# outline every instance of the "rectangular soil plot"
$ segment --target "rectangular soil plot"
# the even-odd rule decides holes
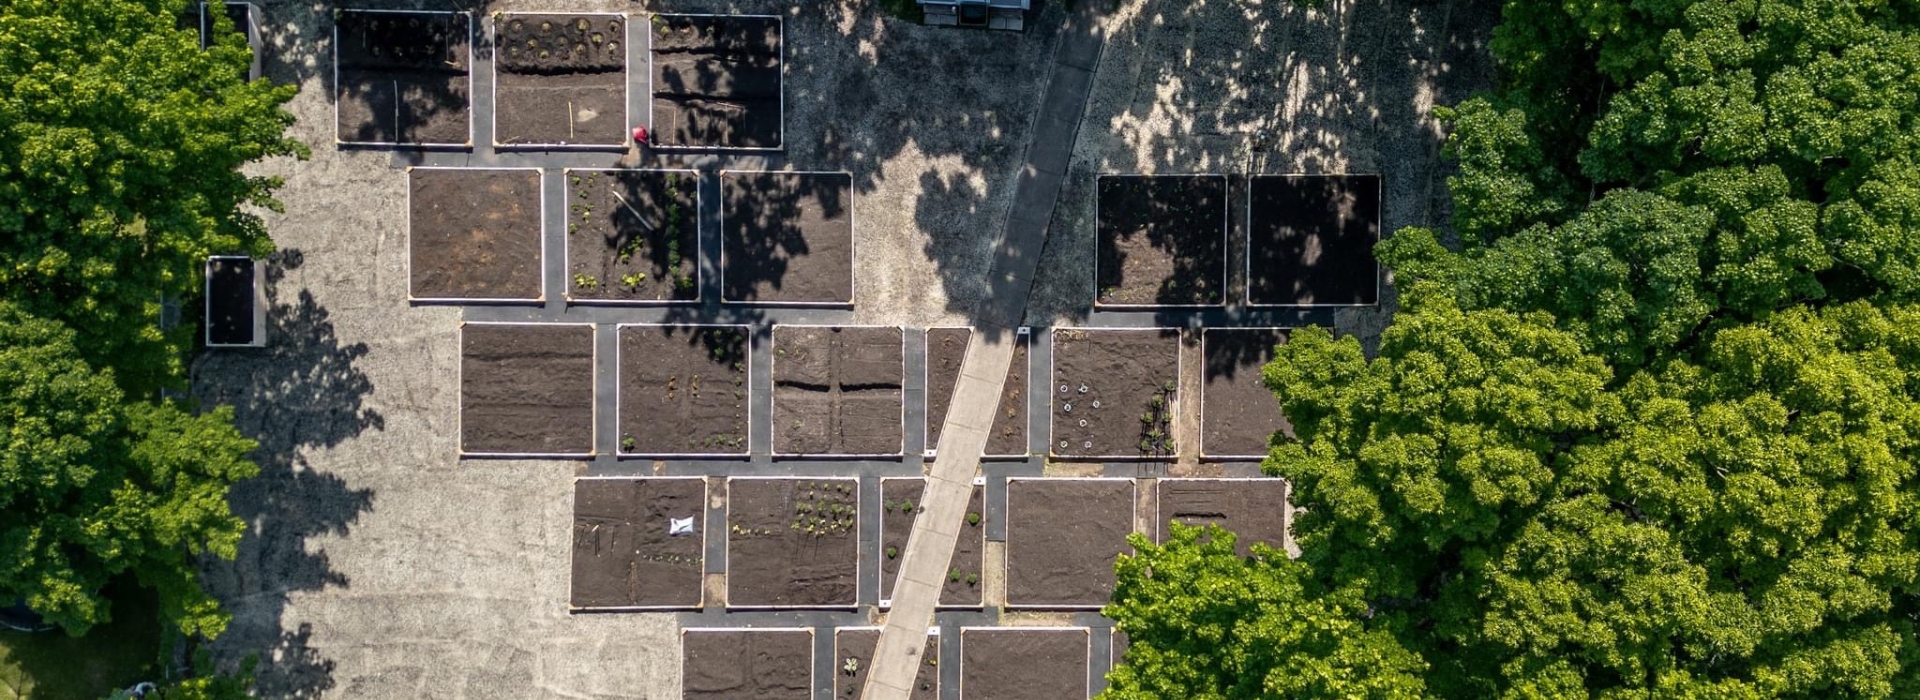
[[[470,147],[471,16],[464,12],[338,10],[335,25],[336,140],[343,145]]]
[[[813,632],[809,629],[689,629],[682,630],[682,700],[812,700],[813,670]]]
[[[1179,337],[1176,329],[1056,329],[1053,333],[1053,375],[1048,390],[1051,399],[1052,453],[1055,457],[1127,459],[1169,458],[1178,453],[1171,431],[1179,370]]]
[[[412,301],[439,302],[535,302],[543,300],[541,172],[535,169],[411,168],[409,172],[409,294]]]
[[[698,246],[697,239],[700,205],[697,174],[691,171],[635,170],[587,170],[566,170],[565,200],[567,205],[568,300],[578,303],[662,303],[698,301],[699,295]]]
[[[207,260],[205,272],[205,343],[211,347],[258,347],[264,345],[265,323],[265,301],[260,289],[256,261],[244,256],[212,256]]]
[[[903,442],[903,414],[904,336],[899,327],[850,327],[776,326],[773,331],[774,415],[774,454],[801,456],[895,456],[901,454]]]
[[[749,403],[748,327],[744,326],[691,326],[629,325],[619,327],[619,368],[618,401],[620,425],[619,452],[623,455],[675,456],[747,456],[748,450]]]
[[[1029,380],[1031,335],[1023,333],[1012,339],[1015,344],[1014,356],[1008,371],[985,450],[990,457],[1023,458],[1028,454],[1028,384]],[[971,328],[931,328],[927,332],[927,413],[926,446],[930,451],[936,448],[972,333]]]
[[[1248,302],[1254,305],[1312,306],[1372,305],[1378,302],[1379,272],[1372,248],[1379,241],[1382,193],[1378,175],[1251,176],[1248,183]]]
[[[961,630],[960,700],[1084,700],[1090,696],[1090,631],[1086,628],[1027,628],[1013,627],[969,628]]]
[[[461,453],[470,456],[587,456],[593,452],[594,394],[594,328],[583,324],[510,324],[468,323],[462,324],[461,401]]]
[[[702,603],[705,530],[705,480],[698,478],[583,478],[575,481],[572,552],[571,605],[576,609],[631,609],[698,608]]]
[[[1119,555],[1128,551],[1127,535],[1133,531],[1135,505],[1133,481],[1125,479],[1067,478],[1063,479],[1017,479],[1008,481],[1006,561],[1008,606],[1031,608],[1097,608],[1107,603],[1115,586],[1114,563]]]
[[[1277,432],[1292,436],[1292,428],[1282,413],[1276,396],[1263,382],[1263,366],[1274,359],[1276,346],[1286,343],[1286,330],[1273,328],[1221,328],[1204,330],[1202,345],[1205,366],[1202,384],[1201,456],[1211,459],[1261,459],[1268,455],[1271,437]]]
[[[1284,547],[1286,534],[1286,506],[1288,483],[1279,478],[1246,478],[1242,479],[1162,479],[1157,482],[1157,541],[1168,541],[1171,521],[1193,526],[1216,525],[1236,534],[1236,550],[1243,556],[1250,556],[1253,543],[1262,543],[1281,551]]]
[[[652,72],[651,120],[656,148],[778,150],[783,146],[782,27],[779,16],[653,15],[649,34]]]
[[[723,300],[728,302],[813,305],[851,305],[853,301],[853,265],[854,251],[851,176],[845,173],[775,172],[722,172],[723,218]]]
[[[835,633],[835,680],[834,698],[842,700],[860,700],[864,695],[864,689],[881,632],[879,627],[836,628]],[[908,700],[939,700],[939,636],[936,630],[929,630],[925,647],[917,660],[918,670]]]
[[[1097,306],[1195,306],[1223,304],[1226,284],[1226,253],[1228,182],[1224,175],[1101,175],[1097,185]]]
[[[727,588],[729,608],[854,608],[857,602],[859,496],[857,480],[849,478],[809,479],[734,478],[729,480]]]
[[[979,607],[982,603],[984,560],[984,525],[983,486],[976,484],[973,488],[963,525],[943,583],[939,603],[940,607]],[[924,480],[920,478],[889,478],[882,481],[882,512],[880,536],[882,547],[881,574],[881,600],[889,603],[914,520],[922,509],[921,498],[924,491]]]
[[[497,146],[622,147],[627,137],[627,63],[625,15],[597,13],[571,14],[507,14],[495,19],[495,119],[493,140]]]

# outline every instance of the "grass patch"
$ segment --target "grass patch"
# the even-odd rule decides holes
[[[0,700],[97,700],[142,680],[157,680],[161,629],[155,597],[149,592],[129,583],[116,585],[110,592],[113,622],[95,627],[83,638],[74,638],[59,630],[30,634],[0,629]]]

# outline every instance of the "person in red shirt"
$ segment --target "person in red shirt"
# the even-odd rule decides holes
[[[644,147],[648,145],[649,137],[649,132],[645,126],[637,126],[633,130],[632,137],[635,143],[640,146]]]

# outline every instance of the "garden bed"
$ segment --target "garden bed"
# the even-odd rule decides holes
[[[835,629],[835,654],[833,667],[836,679],[833,697],[839,700],[860,700],[864,695],[864,688],[881,633],[881,627],[855,627]],[[937,629],[930,629],[908,700],[939,700],[939,635]]]
[[[750,373],[747,326],[622,325],[618,330],[619,382],[617,386],[620,436],[618,448],[621,455],[672,456],[744,456],[748,455]]]
[[[1053,333],[1053,371],[1050,385],[1052,436],[1049,453],[1061,458],[1170,459],[1178,452],[1172,433],[1179,372],[1179,337],[1176,329],[1056,329]]]
[[[729,480],[728,507],[728,606],[735,608],[853,608],[857,605],[859,496],[858,481],[850,478],[801,479],[775,478],[733,478]]]
[[[961,629],[961,660],[959,699],[964,700],[1084,700],[1090,696],[1090,631],[1086,628],[1012,627],[971,628]]]
[[[1380,238],[1381,182],[1378,175],[1286,175],[1249,177],[1248,244],[1248,302],[1254,305],[1305,306],[1350,306],[1378,304],[1380,272],[1372,251]]]
[[[1272,437],[1276,432],[1292,437],[1292,427],[1282,413],[1277,396],[1264,384],[1263,367],[1274,359],[1275,347],[1286,342],[1287,331],[1275,328],[1214,328],[1203,331],[1202,348],[1204,367],[1201,392],[1201,453],[1203,458],[1219,460],[1249,460],[1266,458]]]
[[[773,419],[774,454],[798,456],[899,456],[903,448],[904,335],[899,327],[836,327],[776,325],[773,331]]]
[[[723,205],[722,218],[723,249],[722,274],[724,302],[815,305],[852,305],[854,290],[854,248],[851,175],[834,172],[721,172]]]
[[[1021,333],[1014,338],[1015,348],[985,449],[986,456],[998,458],[1025,458],[1028,453],[1028,385],[1029,381],[1031,334]],[[939,438],[971,337],[972,329],[960,327],[931,328],[927,332],[927,359],[926,368],[927,410],[926,445],[930,455],[937,447]]]
[[[539,169],[411,168],[409,172],[409,296],[412,301],[441,302],[539,302],[545,295],[542,271],[542,218],[541,175]]]
[[[225,2],[220,10],[215,10],[209,3],[201,2],[198,6],[198,19],[202,48],[206,49],[216,44],[220,34],[229,32],[246,45],[252,55],[246,71],[241,74],[244,79],[251,80],[261,78],[264,44],[261,40],[257,18],[259,9],[250,2]],[[224,15],[230,25],[224,33],[219,26],[220,15]]]
[[[812,629],[759,628],[755,629],[706,629],[688,628],[681,631],[682,657],[681,700],[812,700],[814,647]]]
[[[783,147],[782,26],[780,17],[739,15],[653,15],[649,29],[652,74],[651,117],[654,147],[723,150],[777,150]]]
[[[960,532],[940,594],[939,607],[978,608],[983,600],[985,510],[983,503],[984,487],[976,480],[967,508],[966,520]],[[882,547],[880,597],[883,604],[889,604],[914,520],[924,508],[920,505],[924,487],[924,478],[909,477],[882,479],[882,511],[880,537]]]
[[[1205,306],[1225,303],[1228,181],[1224,175],[1104,175],[1097,177],[1097,306]]]
[[[571,606],[580,610],[669,609],[699,608],[702,604],[705,540],[705,480],[700,478],[582,478],[575,481],[572,547]],[[691,531],[675,533],[675,520],[690,525]]]
[[[495,120],[493,141],[498,147],[623,147],[627,138],[627,69],[626,16],[618,14],[596,13],[568,14],[530,14],[508,13],[495,20]]]
[[[1008,480],[1006,511],[1007,607],[1063,609],[1074,608],[1097,608],[1107,603],[1115,586],[1114,561],[1130,549],[1125,537],[1133,531],[1135,506],[1133,481],[1126,479],[1082,478],[1045,479],[1017,478]]]
[[[335,11],[334,49],[335,58],[336,140],[345,145],[400,146],[471,146],[471,17],[468,13],[397,10],[342,10]]]
[[[593,326],[584,324],[518,324],[469,322],[461,325],[460,408],[460,451],[466,456],[587,456],[593,452],[595,343]]]
[[[1276,478],[1244,478],[1240,479],[1160,479],[1157,484],[1157,541],[1164,542],[1169,538],[1171,521],[1193,526],[1216,525],[1236,534],[1236,550],[1243,556],[1250,556],[1252,544],[1258,541],[1283,552],[1286,538],[1286,504],[1288,485],[1285,480]]]
[[[564,199],[567,203],[567,298],[574,303],[652,303],[691,302],[699,300],[698,229],[700,205],[697,174],[692,171],[567,169]]]
[[[265,303],[256,273],[257,263],[247,256],[212,256],[207,260],[205,274],[205,343],[211,347],[259,347],[265,343]]]

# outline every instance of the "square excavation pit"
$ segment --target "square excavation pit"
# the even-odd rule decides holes
[[[722,262],[723,301],[737,303],[831,306],[851,306],[854,298],[854,248],[851,175],[838,172],[721,172],[723,253]]]
[[[956,546],[943,581],[939,602],[940,608],[979,608],[983,601],[985,512],[983,503],[984,481],[976,477]],[[923,477],[882,479],[882,511],[880,535],[882,548],[880,594],[882,607],[890,606],[893,591],[914,520],[923,509],[920,504],[925,485]]]
[[[1028,383],[1031,376],[1031,333],[1020,333],[1010,340],[1016,344],[985,449],[987,458],[1018,459],[1028,456]],[[925,365],[927,394],[926,446],[928,454],[934,454],[971,338],[972,330],[964,327],[939,327],[929,329],[926,336],[927,360]]]
[[[635,304],[690,303],[699,301],[698,231],[700,203],[697,172],[680,170],[618,170],[572,169],[565,171],[567,299],[574,304]]]
[[[864,696],[864,688],[881,633],[880,627],[845,627],[834,631],[835,653],[833,668],[835,673],[834,698],[842,700],[861,700]],[[939,700],[939,669],[938,665],[940,636],[937,628],[929,628],[925,647],[917,660],[918,670],[908,700]],[[852,671],[848,671],[849,660],[853,661]]]
[[[608,610],[694,609],[702,605],[705,540],[705,480],[700,478],[614,478],[592,477],[575,479],[570,606],[577,611]],[[691,527],[691,531],[675,533],[675,521]]]
[[[1090,674],[1091,658],[1090,629],[1081,627],[966,627],[961,630],[960,700],[1084,700],[1090,696]]]
[[[1017,478],[1008,480],[1006,543],[1007,604],[1009,608],[1094,609],[1107,604],[1117,582],[1113,566],[1118,556],[1130,550],[1125,538],[1132,532],[1135,512],[1134,485],[1131,479],[1083,478]]]
[[[342,145],[380,146],[471,147],[471,15],[465,12],[345,9],[337,11],[334,31],[336,142]]]
[[[204,342],[209,347],[262,347],[265,343],[265,312],[267,303],[257,274],[258,264],[247,256],[210,256],[205,266]]]
[[[853,608],[857,605],[859,496],[857,479],[846,478],[805,479],[738,477],[729,479],[727,571],[728,607],[738,609]]]
[[[1372,250],[1380,238],[1382,191],[1379,175],[1256,175],[1248,180],[1248,303],[1257,306],[1364,306],[1378,304],[1380,272]]]
[[[544,201],[541,195],[541,172],[535,169],[431,168],[417,167],[408,169],[409,299],[414,302],[443,303],[535,303],[544,300],[545,292],[541,268]]]
[[[1062,329],[1053,330],[1053,371],[1048,390],[1051,401],[1051,456],[1063,458],[1088,459],[1171,459],[1177,452],[1172,429],[1180,364],[1179,329]]]
[[[587,324],[530,323],[526,324],[466,322],[461,325],[460,410],[460,452],[465,457],[587,457],[593,453],[595,329]]]
[[[780,150],[783,146],[783,25],[780,17],[748,15],[653,14],[648,33],[652,73],[649,123],[653,126],[653,147],[667,149],[734,150]]]
[[[1241,556],[1251,556],[1253,543],[1258,542],[1284,552],[1287,524],[1286,509],[1288,482],[1278,478],[1227,478],[1223,479],[1160,479],[1156,485],[1158,509],[1156,542],[1165,542],[1169,539],[1171,521],[1192,526],[1216,525],[1236,534],[1236,548]]]
[[[621,456],[686,457],[746,457],[749,453],[750,375],[747,326],[622,325],[618,329],[619,382],[616,387],[620,434],[618,449]]]
[[[623,148],[628,137],[626,16],[606,13],[534,14],[508,13],[494,18],[495,119],[492,141],[497,147],[569,148]]]
[[[814,651],[813,630],[801,628],[688,628],[681,631],[682,661],[681,699],[686,700],[812,700]]]
[[[1263,367],[1274,359],[1276,348],[1287,341],[1287,330],[1276,328],[1213,328],[1203,331],[1202,346],[1204,369],[1201,388],[1201,456],[1207,460],[1258,460],[1267,457],[1272,436],[1279,432],[1292,438],[1292,427],[1282,413],[1277,396],[1264,385]]]
[[[1222,305],[1225,299],[1226,273],[1228,182],[1224,175],[1102,175],[1097,178],[1097,206],[1096,307],[1181,307]]]
[[[848,457],[898,457],[903,451],[904,331],[898,327],[840,327],[777,325],[773,331],[773,421],[774,454],[787,456]]]

